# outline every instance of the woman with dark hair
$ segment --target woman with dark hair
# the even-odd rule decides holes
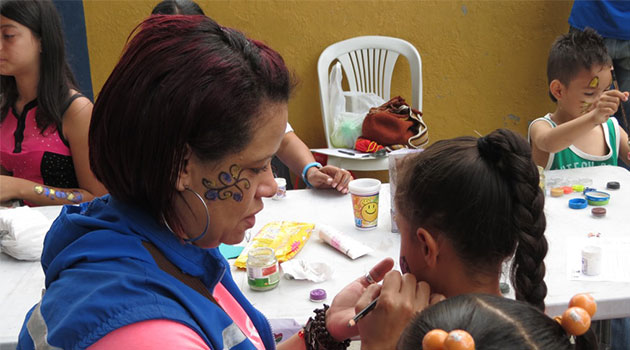
[[[193,1],[189,0],[163,0],[154,7],[151,14],[154,15],[160,14],[163,15],[171,15],[175,14],[186,15],[205,15],[205,14],[198,4]]]
[[[574,350],[598,350],[598,345],[591,329],[582,334],[575,333],[575,329],[581,328],[569,323],[552,319],[531,304],[497,296],[480,294],[468,294],[449,298],[424,310],[411,321],[400,338],[396,350],[429,350],[429,344],[438,341],[431,333],[437,331],[446,334],[455,330],[465,331],[464,336],[458,337],[462,339],[468,336],[474,341],[475,350],[535,349]],[[569,309],[569,314],[585,325],[590,323],[590,314]],[[573,319],[568,316],[568,322]],[[464,346],[458,349],[465,350]]]
[[[0,50],[0,121],[1,125],[0,158],[0,203],[19,199],[30,205],[54,205],[83,202],[104,194],[106,190],[96,179],[89,167],[88,132],[93,104],[85,97],[76,91],[76,83],[65,59],[64,41],[59,17],[53,3],[48,0],[10,0],[0,2],[0,16],[2,36]]]
[[[396,220],[401,234],[400,265],[403,273],[411,273],[418,281],[427,281],[433,292],[442,294],[448,298],[459,294],[478,293],[501,295],[499,283],[503,263],[511,258],[511,275],[516,297],[542,310],[547,290],[544,280],[545,268],[543,260],[547,252],[547,241],[544,235],[546,220],[543,212],[544,195],[539,186],[539,173],[531,158],[531,149],[524,138],[507,129],[499,129],[481,138],[465,137],[437,141],[422,152],[404,159],[402,174],[396,190]],[[367,322],[359,325],[361,334],[379,333],[378,319],[382,319],[380,327],[385,324],[398,335],[409,319],[395,318],[388,319],[380,312],[378,302],[373,312],[366,316]],[[371,286],[356,307],[366,306],[379,292],[379,287]],[[392,347],[397,336],[381,339]]]
[[[41,300],[27,315],[19,339],[18,349],[48,348],[89,349],[275,349],[274,338],[267,319],[247,301],[232,278],[229,265],[217,248],[220,243],[233,244],[243,241],[245,231],[255,225],[255,216],[263,207],[262,197],[271,197],[278,189],[270,170],[270,160],[280,146],[287,120],[289,96],[293,85],[281,55],[260,42],[248,39],[236,30],[220,26],[206,16],[150,16],[135,30],[121,58],[103,87],[96,102],[90,128],[90,158],[93,171],[109,190],[111,194],[77,206],[66,206],[47,234],[41,260],[46,276],[46,291]],[[358,334],[357,327],[347,327],[357,300],[370,283],[362,276],[337,295],[330,309],[320,309],[303,331],[279,345],[277,349],[344,349],[349,341],[343,341]],[[392,259],[385,259],[370,271],[371,280],[380,281],[393,266]],[[409,290],[416,290],[415,280],[402,284]]]
[[[291,190],[290,177],[289,170],[275,169],[276,164],[284,169],[289,168],[292,173],[299,175],[307,187],[320,189],[333,188],[344,194],[348,192],[348,183],[352,180],[352,176],[349,171],[330,165],[323,166],[318,162],[316,162],[314,157],[307,145],[298,137],[291,125],[287,122],[285,130],[285,134],[276,155],[273,160],[272,166],[274,171],[279,170],[277,176],[285,176]],[[182,15],[205,15],[203,11],[198,4],[190,0],[163,0],[154,7],[152,14],[171,15],[179,14]]]

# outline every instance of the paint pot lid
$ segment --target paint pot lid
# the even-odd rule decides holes
[[[552,188],[550,191],[552,196],[555,197],[563,196],[564,192],[563,188]]]
[[[620,187],[620,183],[616,181],[610,181],[609,183],[608,181],[606,188],[609,189],[619,189]]]
[[[569,201],[569,207],[573,209],[582,209],[587,207],[587,202],[585,199],[581,198],[574,198],[570,200]]]
[[[591,210],[592,215],[599,217],[607,215],[606,214],[606,209],[602,207],[596,207]]]
[[[326,299],[327,298],[327,294],[325,290],[323,289],[314,289],[310,291],[310,300],[316,302],[322,301]]]

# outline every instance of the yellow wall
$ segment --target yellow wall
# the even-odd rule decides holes
[[[197,1],[207,14],[222,24],[239,29],[249,36],[264,41],[282,54],[287,63],[299,78],[300,84],[290,104],[290,121],[299,136],[311,147],[325,147],[320,110],[316,66],[318,56],[325,47],[337,41],[360,35],[383,35],[403,38],[416,46],[423,60],[423,110],[430,132],[431,141],[463,135],[474,135],[474,129],[484,134],[501,127],[507,127],[526,135],[528,122],[554,108],[548,97],[545,70],[548,50],[554,38],[568,30],[567,18],[573,1],[366,1],[283,1],[201,0]],[[129,33],[151,10],[158,1],[112,1],[84,0],[86,24],[94,90],[96,95],[117,61]],[[409,71],[403,58],[403,64],[398,64],[392,95],[410,96]]]

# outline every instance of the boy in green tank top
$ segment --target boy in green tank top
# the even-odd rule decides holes
[[[555,111],[533,121],[529,126],[528,138],[532,147],[532,155],[534,162],[548,170],[584,167],[603,165],[617,165],[618,156],[626,163],[630,163],[628,156],[630,151],[628,144],[628,136],[612,115],[617,111],[620,101],[627,101],[629,93],[611,89],[612,81],[612,63],[601,36],[588,27],[583,31],[566,34],[558,38],[552,46],[548,60],[547,73],[549,84],[549,95],[557,106]]]

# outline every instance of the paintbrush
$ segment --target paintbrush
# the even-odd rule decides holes
[[[354,326],[359,320],[365,316],[371,311],[373,310],[377,303],[378,299],[378,297],[371,302],[362,310],[358,313],[350,320],[348,322],[347,326],[350,327]]]
[[[630,127],[628,119],[623,106],[623,101],[620,102],[621,113],[626,125],[626,128]],[[613,81],[613,85],[616,90],[619,90],[619,87],[614,68],[611,68],[611,72]]]

